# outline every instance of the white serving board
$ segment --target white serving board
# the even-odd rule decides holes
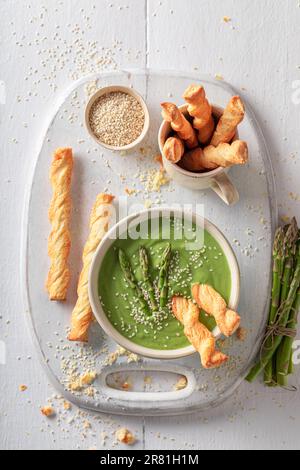
[[[246,102],[247,115],[239,130],[240,138],[249,143],[250,163],[245,167],[232,169],[229,174],[240,194],[240,201],[235,207],[228,207],[210,190],[199,192],[179,187],[172,183],[161,188],[161,193],[148,194],[139,176],[147,169],[158,169],[153,157],[158,153],[157,134],[161,120],[159,102],[169,100],[181,104],[183,91],[191,82],[200,82],[204,85],[210,101],[224,107],[236,91],[227,84],[204,76],[193,76],[176,73],[142,70],[110,73],[84,78],[63,95],[52,116],[37,157],[25,209],[22,254],[22,271],[25,305],[31,333],[46,371],[59,392],[80,407],[108,413],[142,415],[171,415],[203,410],[220,403],[233,393],[244,377],[258,349],[268,311],[269,298],[272,233],[276,224],[277,214],[272,170],[263,136],[252,111]],[[155,205],[178,203],[182,204],[203,205],[205,217],[217,225],[229,240],[237,256],[241,272],[241,297],[239,309],[247,332],[246,340],[242,342],[234,338],[227,340],[221,349],[230,354],[231,360],[220,370],[206,371],[201,368],[198,354],[184,359],[165,362],[141,358],[138,363],[128,363],[128,356],[120,357],[114,365],[105,365],[107,351],[114,352],[118,346],[106,336],[97,324],[92,325],[89,345],[70,344],[66,338],[72,309],[76,300],[76,286],[81,267],[81,253],[88,231],[89,212],[97,194],[106,190],[118,197],[125,197],[125,188],[141,190],[136,196],[127,198],[131,211],[144,206],[145,199],[151,199]],[[151,114],[151,129],[141,153],[140,149],[125,155],[115,154],[98,146],[88,135],[83,123],[85,105],[88,100],[88,91],[94,87],[95,79],[98,87],[117,85],[133,86],[146,100]],[[72,245],[71,256],[72,282],[67,302],[63,304],[49,302],[44,286],[49,264],[47,253],[47,239],[49,234],[48,209],[52,194],[48,175],[53,152],[58,146],[72,146],[75,157],[75,169],[73,179]],[[68,387],[70,369],[79,374],[89,369],[97,371],[98,377],[93,385],[94,396],[88,396],[85,391],[71,393]],[[186,375],[189,380],[187,389],[174,392],[173,387],[179,375]],[[117,389],[119,383],[127,379],[133,383],[133,390],[128,392]],[[152,375],[152,383],[143,379]],[[112,372],[117,374],[113,378],[106,379]]]

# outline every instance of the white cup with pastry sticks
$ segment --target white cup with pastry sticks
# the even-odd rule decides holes
[[[158,138],[160,151],[162,155],[164,167],[169,176],[180,185],[195,190],[204,190],[210,188],[228,205],[236,204],[239,200],[239,195],[237,190],[231,181],[227,174],[230,168],[219,167],[215,169],[200,173],[193,172],[183,169],[177,164],[172,162],[165,158],[163,150],[166,141],[172,133],[171,124],[164,120],[160,128]],[[212,112],[214,117],[218,119],[223,113],[224,109],[215,105],[212,105]],[[188,104],[185,104],[179,107],[180,110],[187,118],[188,114]],[[238,130],[233,139],[233,141],[238,140]]]

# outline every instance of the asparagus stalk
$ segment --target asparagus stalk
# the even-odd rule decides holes
[[[280,358],[278,355],[277,362],[277,379],[283,376],[287,376],[292,370],[293,365],[292,364],[292,347],[294,339],[289,336],[283,337],[283,339],[279,349],[280,353]],[[289,319],[287,323],[287,327],[293,329],[297,329],[297,321],[298,313],[300,309],[300,290],[299,288],[296,297],[296,299],[290,313]]]
[[[284,245],[285,231],[283,227],[279,227],[276,231],[273,248],[273,269],[272,292],[271,303],[270,307],[269,320],[269,324],[273,324],[276,318],[276,315],[279,307],[281,290],[281,280],[283,268],[284,250]],[[265,367],[264,376],[264,381],[267,386],[274,383],[273,377],[276,370],[274,367],[274,361],[269,361]]]
[[[293,356],[293,351],[292,349],[289,362],[288,375],[292,375],[294,372]]]
[[[172,245],[168,244],[163,254],[160,271],[159,278],[160,303],[160,307],[163,308],[166,306],[168,298],[168,274],[171,257],[171,246]]]
[[[139,300],[140,306],[142,310],[145,315],[149,315],[149,312],[147,303],[144,298],[142,290],[140,288],[134,275],[130,264],[125,253],[122,249],[119,249],[119,254],[118,252],[120,266],[123,272],[125,279],[130,287],[135,291]]]
[[[149,259],[147,251],[144,247],[140,247],[140,252],[139,250],[140,258],[140,262],[142,270],[143,275],[143,279],[146,287],[149,294],[149,298],[151,306],[154,312],[158,310],[156,301],[154,288],[149,275]]]
[[[277,386],[276,367],[276,357],[273,357],[267,364],[264,370],[264,381],[265,385],[271,387],[275,387]]]
[[[276,378],[276,384],[280,386],[281,387],[287,387],[288,385],[288,377],[284,375],[277,375]]]
[[[272,295],[272,299],[269,318],[269,323],[272,324],[275,320],[277,311],[279,307],[281,290],[281,279],[284,261],[284,247],[285,231],[283,227],[281,227],[276,231],[273,249],[273,272]]]
[[[278,324],[282,328],[286,327],[288,322],[290,313],[294,303],[300,284],[300,243],[298,243],[297,251],[296,266],[295,270],[286,301],[282,308],[282,310]],[[260,374],[267,364],[273,357],[281,343],[282,339],[285,335],[279,334],[272,338],[267,341],[262,353],[261,357],[257,364],[253,367],[246,378],[246,380],[250,382],[254,381],[256,377]]]
[[[281,305],[283,305],[286,301],[288,294],[290,283],[293,273],[294,261],[295,255],[297,248],[297,242],[299,238],[299,233],[297,223],[294,217],[286,234],[286,249],[287,257],[284,268],[283,279],[282,291],[281,298]],[[290,357],[287,358],[287,353],[290,356],[291,349],[283,350],[285,340],[289,338],[285,337],[282,341],[278,350],[276,354],[276,369],[277,381],[280,385],[282,382],[280,375],[287,375]],[[290,327],[292,317],[287,323],[287,327],[291,328]],[[290,315],[292,316],[293,312],[293,308]]]

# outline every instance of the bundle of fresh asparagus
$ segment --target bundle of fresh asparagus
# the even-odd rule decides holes
[[[280,227],[276,232],[273,249],[273,274],[272,297],[268,324],[259,359],[250,372],[246,379],[250,382],[254,381],[260,373],[264,371],[264,381],[267,386],[278,386],[286,387],[288,384],[288,375],[292,374],[293,368],[292,355],[293,351],[292,347],[294,338],[296,335],[297,321],[297,317],[300,307],[300,232],[298,228],[296,219],[294,217],[290,224],[284,227]]]

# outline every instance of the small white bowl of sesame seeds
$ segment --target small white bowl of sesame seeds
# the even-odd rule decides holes
[[[85,122],[87,130],[91,137],[99,144],[107,149],[115,151],[127,151],[132,149],[141,143],[148,133],[150,122],[149,112],[146,103],[139,93],[132,88],[121,86],[109,86],[99,89],[90,99],[85,110]]]

